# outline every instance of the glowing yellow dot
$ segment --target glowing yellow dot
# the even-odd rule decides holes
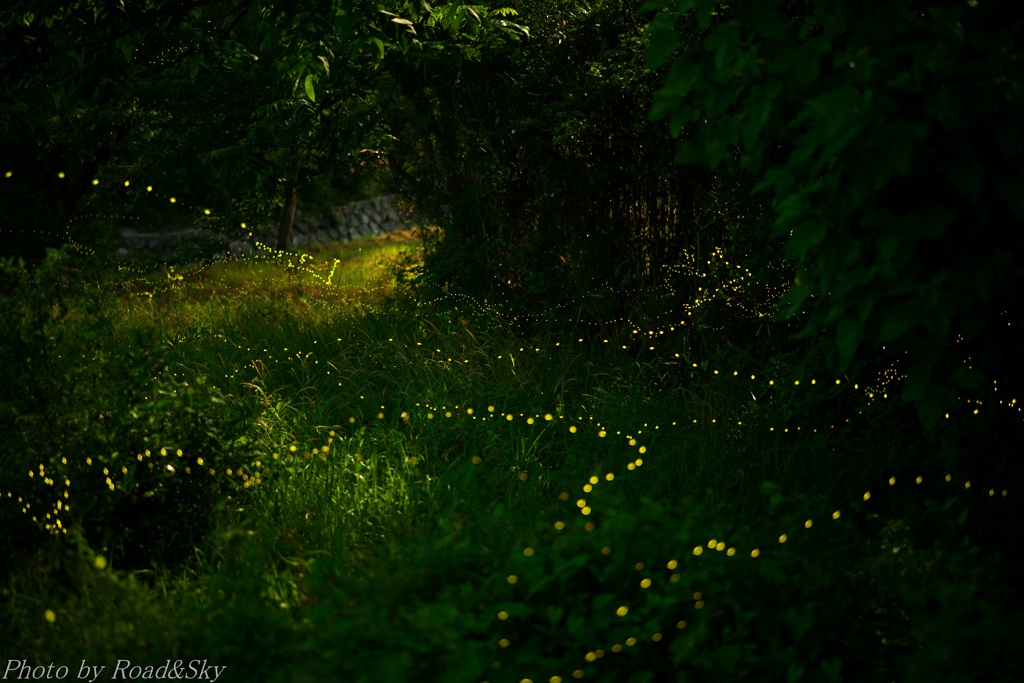
[[[507,578],[508,583],[513,584],[514,584],[518,581],[518,577],[517,576],[513,574],[514,575],[509,575]]]
[[[505,611],[500,611],[497,615],[500,620],[507,620],[509,616],[509,613]]]
[[[628,607],[624,606],[620,606],[616,611],[616,615],[621,616],[619,617],[625,616],[628,612]]]
[[[51,622],[51,623],[55,622],[56,616],[54,611],[47,609],[44,614],[47,621]]]

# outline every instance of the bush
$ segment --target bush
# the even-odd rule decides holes
[[[200,377],[190,383],[167,374],[169,347],[156,342],[153,333],[137,329],[126,342],[115,332],[110,313],[96,290],[73,296],[60,267],[61,255],[55,251],[44,265],[31,274],[21,273],[19,285],[5,297],[0,333],[6,342],[0,349],[0,362],[6,371],[0,389],[1,438],[6,447],[0,455],[0,491],[3,519],[22,516],[21,532],[9,542],[22,544],[30,535],[23,522],[29,519],[40,531],[64,535],[70,526],[80,528],[91,543],[110,549],[121,568],[148,568],[151,562],[174,562],[190,554],[211,527],[210,513],[217,480],[206,472],[238,466],[240,441],[251,415],[244,406],[228,406],[220,392]]]
[[[277,608],[251,599],[262,587],[252,571],[226,572],[210,593],[219,595],[179,649],[227,666],[223,680],[303,680],[491,682],[567,680],[600,676],[617,681],[812,681],[971,680],[980,666],[992,680],[1008,680],[1015,664],[995,654],[1021,637],[1021,620],[986,587],[984,570],[968,569],[969,545],[913,549],[900,522],[881,523],[855,506],[836,519],[815,517],[807,528],[808,510],[824,506],[801,496],[786,499],[770,484],[771,519],[753,528],[716,522],[698,505],[674,520],[650,500],[630,511],[603,481],[586,499],[596,512],[584,517],[570,500],[560,514],[566,526],[557,532],[550,521],[525,528],[518,546],[494,551],[483,550],[492,537],[486,518],[462,533],[434,541],[412,538],[387,550],[369,569],[344,569],[345,543],[339,538],[333,558],[316,563],[302,580],[299,604]],[[954,647],[955,619],[968,617],[977,648]],[[265,554],[256,546],[238,564],[250,566]],[[588,520],[599,523],[595,531],[583,529]]]

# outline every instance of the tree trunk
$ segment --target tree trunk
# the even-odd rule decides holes
[[[285,250],[289,244],[296,211],[297,198],[296,193],[296,186],[298,182],[301,163],[301,159],[296,159],[295,166],[295,176],[293,181],[286,184],[285,189],[285,199],[284,214],[279,229],[277,244],[277,249],[281,251]],[[295,148],[293,147],[290,151],[294,154]]]

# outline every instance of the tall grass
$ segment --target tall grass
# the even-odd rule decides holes
[[[767,365],[727,352],[695,359],[686,329],[664,329],[651,349],[625,324],[608,340],[517,339],[501,320],[473,325],[456,308],[404,298],[387,266],[408,244],[374,238],[307,252],[287,262],[269,259],[133,276],[84,298],[47,296],[27,285],[8,292],[4,311],[1,495],[7,565],[0,623],[4,667],[21,677],[51,663],[76,675],[84,663],[136,677],[199,661],[223,680],[465,681],[656,680],[1009,680],[1022,674],[1015,645],[1024,634],[1011,578],[1019,566],[1006,556],[1006,528],[1019,529],[1020,481],[1009,454],[1019,441],[1020,411],[997,398],[949,417],[934,440],[912,439],[915,417],[896,403],[897,388],[861,378],[830,378],[818,355],[778,355]],[[978,539],[966,517],[1002,520],[1004,534]],[[1007,457],[964,458],[980,448]]]

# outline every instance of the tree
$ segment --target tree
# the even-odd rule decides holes
[[[646,63],[652,69],[673,61],[663,87],[656,93],[650,119],[670,118],[674,136],[689,122],[706,121],[697,138],[680,143],[678,161],[758,172],[766,151],[783,142],[794,145],[788,159],[767,169],[758,190],[774,188],[775,235],[788,236],[786,251],[798,273],[780,306],[779,321],[806,307],[811,312],[800,338],[820,337],[831,371],[838,374],[873,352],[891,358],[910,353],[902,400],[915,406],[923,428],[930,433],[955,403],[957,390],[980,390],[986,379],[1019,377],[1018,341],[1011,332],[1024,324],[1018,289],[1024,256],[1024,168],[1021,161],[1021,19],[999,3],[909,3],[901,0],[815,1],[813,15],[802,21],[782,21],[773,0],[741,2],[708,37],[701,52],[673,56],[681,38],[675,24],[695,9],[699,23],[708,24],[717,4],[714,0],[685,0],[681,3],[651,2],[645,8],[662,10],[650,24]]]
[[[67,209],[52,224],[61,225],[83,200],[94,196],[103,173],[108,161],[129,158],[136,168],[143,168],[148,160],[138,156],[145,138],[161,128],[160,112],[172,101],[192,101],[217,78],[223,88],[244,83],[250,75],[264,78],[266,85],[246,113],[255,112],[256,122],[245,122],[245,131],[212,132],[198,122],[225,122],[228,111],[216,98],[205,99],[203,109],[190,111],[190,144],[219,180],[235,182],[246,190],[223,216],[211,216],[210,225],[231,238],[247,232],[239,218],[262,220],[281,201],[283,181],[276,166],[279,149],[305,149],[309,155],[302,167],[315,173],[332,152],[342,156],[361,147],[363,110],[348,114],[342,107],[375,76],[376,66],[386,59],[404,59],[415,65],[422,50],[431,50],[432,42],[409,37],[432,10],[407,1],[400,6],[412,20],[367,3],[318,0],[272,3],[256,0],[240,3],[166,1],[109,13],[88,0],[57,6],[36,0],[24,0],[0,15],[4,45],[13,47],[0,57],[0,103],[3,107],[3,138],[9,149],[16,149],[27,168],[35,160],[40,172],[23,175],[29,182],[4,184],[9,195],[38,196],[52,192],[59,167],[73,168],[73,160],[94,157],[71,175],[64,173]],[[519,29],[488,20],[486,9],[459,6],[445,8],[445,39],[472,41],[486,28],[512,35]],[[266,69],[248,68],[259,60],[229,36],[236,27],[247,37],[260,37],[259,48],[273,53]],[[190,38],[193,43],[164,64],[154,65],[177,39]],[[45,205],[26,207],[28,216],[46,214]],[[51,244],[61,241],[58,229],[39,241]],[[49,150],[49,160],[40,161],[39,146]],[[119,125],[112,143],[106,129]],[[73,66],[64,55],[70,51],[79,62]],[[487,43],[501,48],[501,39]]]
[[[516,10],[532,30],[529,43],[514,51],[490,54],[479,62],[466,62],[449,75],[424,76],[396,62],[382,82],[395,84],[395,105],[380,112],[386,124],[374,146],[386,150],[388,165],[401,189],[446,228],[441,243],[425,243],[424,274],[473,298],[497,300],[516,318],[570,318],[579,330],[632,313],[642,315],[660,303],[665,310],[690,304],[707,282],[693,266],[692,256],[713,252],[732,239],[728,228],[765,200],[750,201],[731,186],[756,181],[756,177],[734,182],[721,173],[679,166],[672,157],[669,125],[651,125],[644,115],[658,80],[643,64],[643,31],[633,16],[637,3],[611,4],[576,2],[568,6],[545,3],[518,4]],[[677,277],[676,299],[654,297],[681,264],[692,268]],[[703,31],[693,22],[692,42],[699,43]],[[524,334],[540,331],[533,326],[521,329]]]

